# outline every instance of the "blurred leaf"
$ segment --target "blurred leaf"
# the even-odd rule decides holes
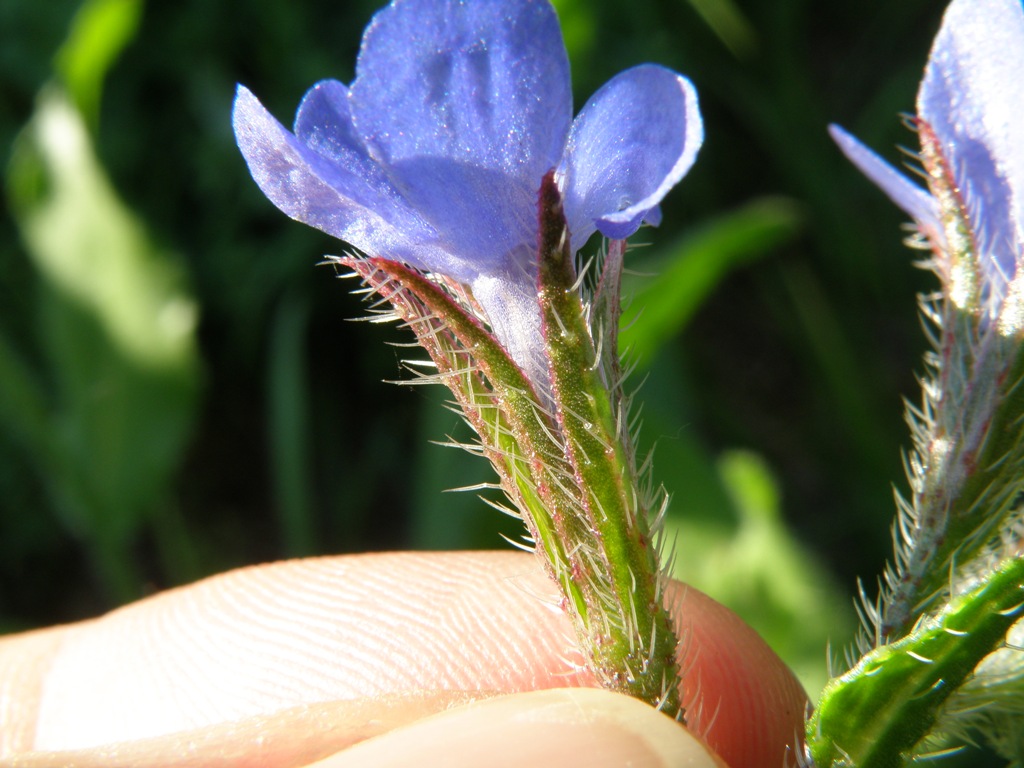
[[[293,292],[283,299],[274,318],[270,341],[267,402],[272,468],[277,508],[279,514],[285,555],[293,557],[313,554],[315,547],[313,519],[310,424],[305,336],[309,322],[309,306],[307,300]]]
[[[417,549],[460,549],[503,548],[501,533],[515,541],[520,539],[526,530],[523,522],[503,516],[482,500],[480,496],[508,506],[508,502],[502,494],[488,489],[460,491],[454,489],[471,488],[485,482],[496,482],[497,478],[488,462],[454,445],[471,444],[476,438],[468,426],[440,402],[429,402],[421,411],[421,422],[417,442],[420,446],[412,457],[414,470],[412,476],[413,500],[410,535],[411,545]],[[440,401],[440,387],[429,387],[431,400]]]
[[[756,53],[757,45],[757,35],[752,25],[732,0],[688,0],[689,3],[733,55],[740,59],[746,59]]]
[[[625,275],[623,293],[631,304],[624,316],[619,345],[640,368],[646,368],[662,345],[679,333],[717,284],[731,269],[762,257],[797,234],[801,221],[799,209],[793,201],[783,198],[761,198],[731,213],[715,219],[684,237],[664,254],[659,253],[646,259],[635,259],[630,267],[637,272],[655,273],[657,278],[640,280],[636,275]]]
[[[20,440],[29,445],[37,456],[45,456],[48,448],[48,435],[47,404],[42,395],[39,382],[4,335],[0,333],[0,419]]]
[[[199,366],[194,334],[197,311],[177,261],[151,243],[143,227],[117,197],[98,164],[81,117],[60,91],[48,88],[40,97],[35,117],[18,143],[9,172],[9,195],[29,256],[41,279],[37,342],[46,367],[49,419],[46,437],[29,442],[66,523],[78,535],[90,539],[109,590],[121,599],[137,587],[127,582],[125,548],[169,482],[189,433],[198,386]]]
[[[886,460],[892,445],[880,443],[876,436],[885,433],[885,428],[872,406],[869,393],[863,383],[864,375],[863,368],[853,349],[845,320],[836,306],[833,297],[826,293],[813,271],[802,265],[787,265],[780,273],[790,297],[793,317],[800,323],[805,333],[806,350],[820,367],[823,384],[828,386],[837,422],[844,427],[843,431],[861,452],[864,465],[870,468],[873,476],[884,477],[889,466]]]
[[[830,574],[803,545],[790,534],[780,517],[778,484],[761,458],[748,451],[727,451],[717,461],[719,475],[732,500],[739,519],[738,528],[730,534],[719,534],[716,541],[708,536],[706,526],[694,527],[687,520],[672,516],[667,522],[669,538],[676,537],[676,559],[672,575],[705,591],[740,614],[795,671],[813,698],[827,680],[826,645],[849,642],[855,627],[850,597],[836,586]]]
[[[588,58],[596,42],[597,21],[589,0],[553,0],[559,19],[564,41],[571,61],[578,61]]]
[[[643,383],[634,395],[642,422],[639,432],[638,452],[642,457],[654,450],[652,476],[655,484],[664,486],[672,496],[671,514],[686,519],[692,533],[700,528],[713,542],[731,534],[737,526],[737,515],[714,465],[714,461],[693,421],[700,416],[700,407],[695,401],[692,382],[685,366],[678,356],[662,355],[656,359],[649,370],[645,371]]]
[[[55,66],[68,93],[88,123],[94,126],[98,118],[103,82],[109,68],[123,49],[134,37],[142,14],[143,4],[140,0],[87,0],[76,13],[69,35],[56,57]]]

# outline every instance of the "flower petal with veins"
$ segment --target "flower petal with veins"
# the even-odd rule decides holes
[[[290,216],[340,238],[369,255],[395,260],[471,287],[496,337],[534,382],[546,377],[536,296],[537,264],[537,200],[543,176],[557,168],[574,250],[578,250],[596,230],[613,239],[625,239],[643,223],[660,222],[659,202],[690,168],[704,136],[694,88],[684,77],[656,65],[642,65],[620,74],[597,92],[574,122],[568,60],[555,12],[548,0],[395,0],[375,15],[364,35],[353,84],[320,81],[303,98],[292,135],[245,88],[239,87],[233,118],[237,141],[255,180],[273,203]]]

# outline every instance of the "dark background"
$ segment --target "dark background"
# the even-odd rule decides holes
[[[466,436],[441,392],[382,383],[404,378],[398,328],[350,322],[367,309],[319,258],[344,246],[283,216],[258,192],[232,140],[229,111],[236,81],[247,84],[286,125],[306,88],[325,76],[349,82],[362,30],[378,1],[196,0],[176,2],[3,0],[0,4],[0,139],[7,181],[0,230],[0,632],[89,617],[135,597],[246,563],[312,554],[412,548],[504,548],[499,529],[516,536],[516,526],[468,494],[440,494],[446,488],[489,480],[488,467],[430,442]],[[852,589],[858,574],[871,584],[890,550],[891,484],[902,485],[902,397],[916,398],[913,374],[924,348],[913,297],[933,284],[902,245],[901,214],[845,161],[826,136],[826,123],[836,120],[895,162],[897,144],[914,145],[898,114],[912,111],[916,87],[944,5],[933,0],[811,2],[799,0],[563,0],[557,3],[572,60],[577,106],[616,71],[648,60],[688,74],[699,91],[708,137],[695,168],[665,203],[663,225],[636,238],[652,244],[632,255],[634,308],[659,298],[672,309],[660,325],[642,316],[632,334],[646,411],[645,440],[658,443],[657,477],[673,493],[672,524],[681,534],[678,572],[748,616],[794,664],[814,665],[804,679],[820,685],[826,635],[839,645],[849,637]],[[66,100],[82,118],[97,161],[89,172],[55,170],[38,125]]]

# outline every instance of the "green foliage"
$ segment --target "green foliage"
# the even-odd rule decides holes
[[[828,679],[825,649],[830,645],[841,647],[852,639],[855,625],[851,603],[819,558],[795,537],[782,520],[778,483],[760,457],[745,451],[725,451],[715,464],[716,476],[728,498],[736,524],[730,527],[714,526],[677,513],[669,518],[668,531],[676,534],[675,577],[698,585],[742,615],[780,655],[788,661],[813,699]]]
[[[799,215],[792,201],[781,199],[760,199],[746,204],[740,209],[719,217],[688,233],[677,244],[659,247],[654,258],[638,257],[634,270],[649,271],[656,279],[641,279],[635,271],[632,280],[625,281],[623,289],[633,311],[624,317],[620,345],[631,364],[645,369],[664,345],[677,336],[719,283],[727,276],[728,272],[756,259],[766,256],[782,244],[793,240],[799,228]]]
[[[54,65],[65,88],[75,101],[79,111],[91,126],[98,122],[100,100],[105,76],[125,45],[135,36],[143,7],[142,0],[89,0],[80,7],[73,20],[68,38],[56,57]]]
[[[150,242],[141,224],[118,200],[96,162],[82,118],[56,87],[41,94],[36,114],[18,146],[9,170],[9,192],[27,251],[38,276],[36,342],[43,369],[36,375],[7,342],[0,348],[3,368],[12,374],[6,381],[2,413],[9,429],[21,438],[47,484],[55,509],[69,530],[84,541],[109,595],[123,601],[139,593],[139,576],[132,572],[128,551],[149,514],[162,504],[189,430],[197,391],[199,365],[194,337],[196,310],[178,263]]]
[[[291,557],[313,554],[316,550],[312,525],[313,513],[312,484],[309,471],[310,459],[311,415],[307,398],[308,386],[305,335],[308,331],[309,307],[306,298],[293,294],[280,301],[271,329],[267,392],[268,438],[275,482],[274,490],[283,540],[283,552]]]
[[[730,0],[689,0],[690,4],[726,47],[738,58],[744,58],[753,55],[758,44],[757,35],[751,23],[736,4]]]

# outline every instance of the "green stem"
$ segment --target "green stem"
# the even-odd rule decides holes
[[[947,593],[948,575],[954,563],[967,563],[991,544],[993,536],[1015,509],[1024,485],[1024,358],[1019,339],[1001,336],[993,327],[982,332],[977,319],[947,302],[940,356],[944,363],[938,373],[941,395],[924,445],[920,439],[916,447],[922,468],[913,496],[914,522],[913,542],[887,604],[878,630],[883,639],[903,636],[919,616],[929,612]]]
[[[971,592],[953,599],[939,615],[923,622],[906,637],[896,643],[880,646],[864,656],[852,670],[829,682],[807,727],[807,747],[818,768],[853,766],[860,768],[897,768],[911,762],[915,746],[934,726],[942,705],[970,676],[980,662],[1003,642],[1008,631],[1024,612],[1024,557],[1006,561]]]
[[[653,703],[674,716],[682,716],[676,656],[678,641],[662,598],[657,552],[649,530],[648,511],[641,502],[621,414],[616,411],[609,386],[600,379],[601,360],[593,341],[580,295],[559,192],[549,176],[541,190],[539,294],[557,418],[573,470],[586,523],[581,533],[585,539],[568,543],[569,551],[582,553],[575,560],[578,581],[589,604],[583,629],[596,666],[606,686]]]
[[[579,291],[557,188],[549,175],[541,193],[538,297],[551,382],[531,382],[487,329],[463,287],[430,277],[388,259],[345,257],[339,260],[363,279],[411,329],[436,366],[437,376],[427,378],[449,386],[466,418],[480,437],[480,451],[491,460],[510,499],[521,513],[540,554],[565,596],[565,605],[596,676],[606,687],[630,694],[681,718],[683,714],[678,686],[677,641],[670,616],[662,603],[662,581],[645,500],[637,485],[629,439],[615,377],[615,329],[603,327],[617,320],[616,266],[620,251],[613,251],[595,310],[605,341],[598,353]]]

